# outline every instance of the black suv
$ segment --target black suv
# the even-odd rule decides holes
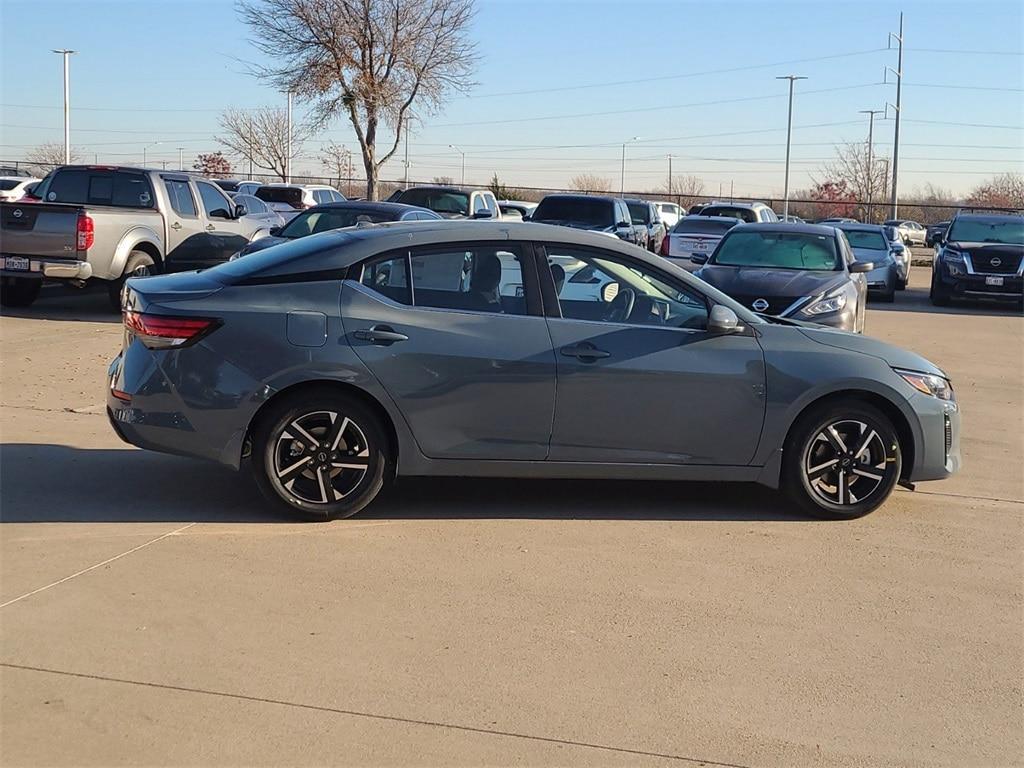
[[[532,214],[531,221],[599,232],[615,236],[625,241],[646,247],[647,230],[645,225],[634,225],[626,202],[620,198],[584,195],[560,194],[552,194],[544,197]]]
[[[940,246],[934,262],[930,294],[932,304],[945,307],[954,298],[989,298],[1015,301],[1020,305],[1024,299],[1022,287],[1022,267],[1024,263],[1024,215],[1000,213],[961,213],[953,218],[947,231],[939,236],[937,242]]]

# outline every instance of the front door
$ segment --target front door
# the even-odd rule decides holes
[[[200,215],[187,177],[164,177],[163,182],[169,203],[169,207],[165,212],[167,227],[167,239],[165,253],[165,270],[169,272],[190,270],[197,268],[202,261],[203,255],[210,247],[210,238],[205,229],[205,223]]]
[[[546,321],[540,314],[535,267],[529,247],[506,243],[472,243],[389,253],[368,262],[343,284],[341,313],[349,343],[402,411],[424,455],[433,458],[510,460],[543,460],[547,454],[554,408],[555,366]]]
[[[208,263],[201,266],[212,266],[225,261],[247,244],[253,228],[252,223],[244,218],[233,217],[234,205],[218,186],[204,181],[195,181],[206,219],[205,229],[210,236],[210,248],[206,255]]]
[[[716,336],[705,331],[709,310],[708,299],[676,278],[617,253],[547,244],[542,262],[551,265],[541,279],[551,278],[558,300],[560,316],[547,318],[557,360],[556,408],[549,459],[565,461],[747,465],[752,461],[760,435],[765,409],[765,370],[762,350],[751,332]]]

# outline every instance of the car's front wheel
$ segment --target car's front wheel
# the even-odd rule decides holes
[[[951,301],[951,293],[938,276],[938,263],[933,268],[929,297],[932,304],[936,306],[944,307],[949,305]]]
[[[270,406],[270,410],[258,420],[253,433],[252,462],[256,481],[261,491],[270,501],[294,515],[313,520],[325,520],[349,517],[357,513],[372,501],[382,488],[389,460],[386,436],[378,418],[358,399],[325,387],[298,392]]]
[[[816,409],[802,417],[794,427],[784,449],[783,486],[788,497],[804,512],[815,517],[831,519],[852,519],[868,514],[887,499],[899,479],[902,468],[902,454],[895,428],[887,416],[868,404],[855,401],[847,404],[833,403]]]

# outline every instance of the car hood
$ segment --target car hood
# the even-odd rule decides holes
[[[767,298],[774,296],[799,297],[815,295],[835,288],[847,282],[849,278],[844,271],[828,271],[775,269],[759,267],[741,267],[707,264],[697,272],[697,276],[727,294],[732,295],[755,295]]]
[[[289,242],[292,238],[288,238],[273,236],[267,236],[250,242],[239,251],[239,255],[245,255],[257,252],[281,243]]]
[[[946,244],[958,250],[963,250],[971,252],[977,251],[993,255],[1006,255],[1015,257],[1019,257],[1024,251],[1024,245],[1017,244],[995,243],[964,241],[950,241]]]
[[[867,336],[829,328],[822,326],[810,327],[802,325],[798,330],[814,342],[824,345],[872,356],[882,360],[892,367],[939,375],[948,378],[944,371],[932,362],[918,354]]]

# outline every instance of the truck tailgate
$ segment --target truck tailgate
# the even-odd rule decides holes
[[[81,206],[49,203],[0,203],[0,254],[7,256],[44,257],[52,259],[75,259],[77,250],[77,226],[79,214],[84,210]]]

